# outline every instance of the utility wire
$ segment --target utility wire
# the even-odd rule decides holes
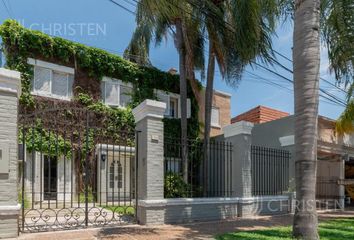
[[[135,12],[134,12],[131,10],[113,0],[107,0],[119,7],[126,11],[135,16]]]
[[[339,105],[346,106],[346,103],[342,100],[333,95],[330,94],[326,91],[322,89],[319,90],[328,96],[329,96],[334,99],[331,99],[327,97],[320,94],[320,96]],[[281,78],[292,83],[294,82],[290,79],[262,65],[254,61],[252,61],[252,63],[266,70],[271,73],[276,75]],[[192,17],[194,17],[192,14],[179,6],[170,2],[168,2],[169,4],[174,6],[178,8],[182,11],[188,14]],[[287,68],[283,65],[276,61],[277,64],[286,70],[291,72],[293,71]],[[231,31],[234,33],[236,32],[232,29],[228,29]],[[135,0],[132,1],[137,2],[135,3],[139,4],[139,2]],[[196,6],[196,5],[190,2],[192,5]],[[205,36],[203,36],[203,37],[206,41]],[[207,15],[209,14],[207,13],[203,12]],[[168,20],[166,16],[165,15],[166,20]],[[225,21],[226,24],[230,24],[228,23]],[[109,0],[111,1],[113,0]]]
[[[6,4],[4,0],[2,0],[2,3],[5,8],[5,9],[7,13],[10,18],[13,18],[9,10],[9,9]]]

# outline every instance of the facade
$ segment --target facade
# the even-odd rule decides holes
[[[212,105],[211,120],[211,129],[210,133],[211,137],[216,136],[222,134],[222,129],[226,126],[230,124],[231,114],[231,95],[222,91],[214,90]],[[205,89],[202,89],[199,101],[199,107],[200,109],[199,114],[199,118],[203,124],[204,122],[204,118],[205,96]]]
[[[317,185],[317,191],[316,195],[319,200],[332,201],[338,200],[343,205],[345,198],[345,187],[338,184],[338,180],[352,177],[345,174],[345,166],[354,163],[354,135],[347,135],[341,136],[336,133],[335,128],[335,120],[320,116],[318,120],[318,150]],[[293,156],[295,151],[294,146],[294,116],[292,115],[279,118],[281,116],[287,115],[285,114],[281,114],[277,115],[278,111],[274,110],[270,110],[275,114],[272,116],[278,119],[261,123],[255,125],[252,131],[252,143],[256,145],[284,149],[289,151]],[[294,180],[295,168],[294,159],[292,158],[289,171],[291,183],[294,184]],[[261,116],[262,112],[260,112],[260,115],[253,118],[258,119],[265,119],[265,117]]]
[[[91,107],[97,103],[102,103],[109,108],[118,109],[120,114],[124,113],[132,117],[130,108],[146,98],[158,99],[166,104],[164,127],[174,128],[179,125],[177,120],[181,118],[181,109],[178,76],[173,73],[162,72],[153,68],[140,67],[119,57],[100,50],[81,45],[59,38],[51,38],[44,34],[29,30],[15,24],[15,28],[11,29],[4,26],[3,36],[5,49],[8,55],[19,55],[20,51],[16,43],[6,40],[8,34],[12,34],[13,29],[17,28],[45,41],[55,41],[53,48],[61,49],[71,45],[78,48],[77,52],[86,52],[90,56],[81,56],[82,59],[67,58],[63,59],[60,51],[53,50],[50,56],[38,51],[39,46],[29,45],[24,57],[27,61],[23,63],[30,71],[21,73],[31,75],[30,79],[23,80],[23,92],[28,94],[20,105],[20,113],[25,114],[38,111],[45,111],[54,108],[63,110],[78,107]],[[46,200],[71,201],[73,196],[79,201],[80,195],[80,180],[75,177],[80,170],[80,166],[78,153],[72,153],[73,156],[65,158],[62,154],[50,154],[38,147],[34,150],[28,150],[27,143],[21,146],[26,169],[24,174],[26,191],[35,194],[27,194],[26,198],[31,202],[38,202]],[[122,192],[121,199],[126,197],[130,194],[122,188],[131,189],[131,162],[134,152],[130,146],[106,144],[98,142],[96,148],[95,157],[99,160],[93,178],[97,179],[97,185],[91,191],[105,193],[97,197],[103,201],[114,200],[110,192]],[[223,126],[230,122],[230,95],[215,91],[213,104],[212,119],[213,135],[218,134]],[[203,120],[203,112],[202,103],[197,101],[189,85],[187,104],[187,115],[189,123],[196,129]],[[95,75],[98,67],[95,63],[99,59],[110,59],[113,70],[108,66],[98,66],[104,69],[99,75]],[[90,106],[79,98],[82,93],[87,95]],[[122,123],[122,129],[128,131],[133,130]],[[9,62],[8,68],[16,68],[16,64]],[[86,69],[89,62],[95,70]],[[144,79],[142,72],[150,78]],[[146,92],[137,92],[144,88]],[[33,104],[27,103],[30,98]],[[64,193],[71,193],[69,197]],[[129,120],[128,125],[134,121]],[[44,117],[50,117],[49,113]],[[77,63],[81,61],[87,63]],[[106,158],[105,163],[102,158]],[[124,165],[120,164],[124,160]],[[128,174],[123,176],[123,172]]]

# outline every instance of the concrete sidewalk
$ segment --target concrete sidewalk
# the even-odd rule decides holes
[[[17,239],[30,240],[58,240],[71,239],[86,240],[97,239],[144,240],[157,240],[180,239],[212,239],[216,235],[236,231],[260,229],[270,227],[291,225],[292,221],[292,215],[284,215],[280,216],[264,216],[248,218],[242,218],[226,221],[199,223],[180,225],[144,226],[136,225],[124,226],[120,226],[113,228],[107,228],[85,229],[66,231],[41,233],[23,234]],[[354,217],[354,211],[346,211],[342,212],[320,212],[319,215],[320,220]]]

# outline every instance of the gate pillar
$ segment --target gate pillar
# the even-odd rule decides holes
[[[18,187],[18,100],[21,93],[20,86],[20,73],[16,71],[11,71],[0,67],[0,238],[10,238],[18,236],[18,223],[21,204],[18,204],[18,194],[20,189]]]
[[[138,205],[136,209],[138,223],[143,224],[160,224],[164,223],[164,210],[154,207],[148,205],[155,201],[164,199],[164,127],[162,121],[166,107],[165,103],[147,99],[138,106],[132,110],[135,118],[137,134],[137,189]]]
[[[233,176],[231,185],[232,187],[232,197],[239,197],[241,200],[238,207],[238,214],[240,217],[243,216],[252,215],[254,210],[253,203],[243,200],[252,197],[252,184],[251,161],[252,130],[255,124],[246,121],[242,121],[227,126],[223,128],[224,136],[226,141],[232,143],[233,147],[232,160],[232,170]]]

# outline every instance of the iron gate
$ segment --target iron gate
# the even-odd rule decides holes
[[[100,226],[112,224],[127,224],[135,221],[136,197],[135,187],[137,184],[135,151],[137,147],[135,143],[135,132],[130,128],[114,122],[116,116],[106,116],[102,114],[91,112],[85,109],[74,108],[69,110],[53,109],[39,112],[28,115],[24,114],[20,115],[19,130],[20,152],[19,156],[21,169],[19,178],[22,187],[19,194],[22,204],[22,211],[19,229],[23,232],[32,232],[71,229],[93,226]]]

